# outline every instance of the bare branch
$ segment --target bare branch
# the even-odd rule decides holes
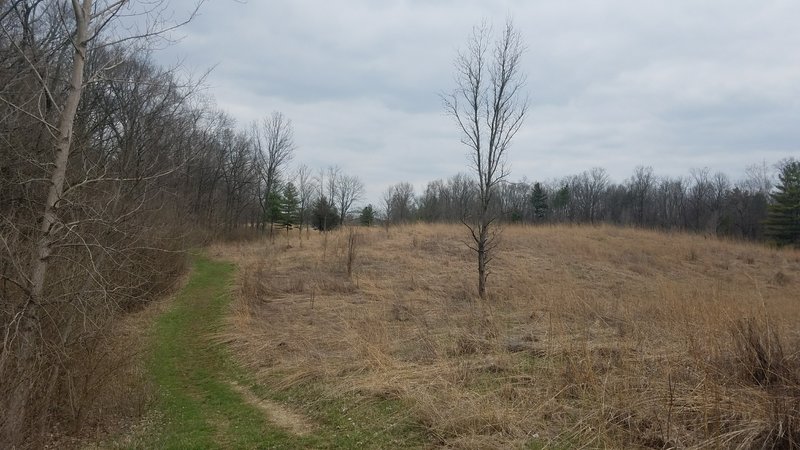
[[[468,40],[466,50],[459,53],[454,63],[456,72],[456,87],[450,94],[442,96],[445,111],[453,117],[461,134],[461,141],[468,147],[470,161],[478,182],[479,205],[475,225],[468,225],[462,216],[462,221],[468,228],[476,245],[473,249],[478,254],[479,294],[484,299],[488,264],[491,260],[490,252],[495,249],[493,225],[497,217],[492,207],[496,186],[510,174],[506,164],[508,150],[514,137],[523,124],[529,102],[521,97],[525,79],[520,67],[520,61],[524,50],[521,37],[509,19],[499,38],[490,46],[491,29],[484,23],[474,28]]]

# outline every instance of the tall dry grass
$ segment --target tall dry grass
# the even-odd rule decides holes
[[[313,236],[301,246],[272,245],[266,242],[215,246],[211,251],[239,263],[238,296],[224,339],[232,345],[242,361],[275,389],[311,382],[332,397],[354,391],[366,398],[400,399],[416,421],[426,427],[434,445],[462,448],[515,448],[534,443],[545,446],[644,448],[796,448],[800,442],[800,294],[800,251],[779,251],[753,244],[612,227],[506,227],[491,270],[487,303],[476,297],[475,257],[464,243],[468,236],[460,226],[418,225],[398,228],[360,230],[356,255],[347,274],[349,233],[343,231],[327,237]]]

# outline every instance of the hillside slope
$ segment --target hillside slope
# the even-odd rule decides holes
[[[349,230],[301,238],[294,234],[269,242],[215,247],[212,251],[241,265],[234,308],[224,337],[241,362],[258,374],[259,383],[279,392],[315,392],[314,396],[294,395],[298,408],[313,411],[315,398],[348,399],[367,405],[389,400],[403,405],[385,418],[387,428],[410,420],[425,431],[427,445],[472,448],[607,446],[616,447],[789,447],[800,442],[800,364],[797,351],[800,340],[800,252],[687,235],[605,227],[506,227],[489,276],[490,301],[482,302],[475,296],[474,256],[464,243],[468,236],[462,226],[416,225],[389,229],[354,229],[353,275],[347,276]]]

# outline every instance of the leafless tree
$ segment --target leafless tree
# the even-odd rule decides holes
[[[387,188],[383,193],[381,198],[384,220],[386,225],[393,223],[392,216],[392,211],[395,198],[395,187],[397,186],[392,185]]]
[[[712,179],[712,186],[713,190],[712,195],[712,207],[715,211],[720,212],[724,208],[724,204],[727,197],[732,186],[730,179],[725,173],[720,172],[716,172]]]
[[[526,213],[531,196],[531,185],[524,179],[518,182],[511,182],[506,180],[498,185],[498,193],[497,206],[505,219],[514,222],[518,222],[532,215]]]
[[[470,248],[477,253],[478,271],[478,290],[481,298],[486,299],[486,281],[489,275],[488,266],[497,243],[498,234],[495,225],[499,214],[491,208],[497,184],[508,176],[507,154],[514,137],[522,125],[527,111],[528,101],[523,92],[525,77],[521,70],[521,60],[524,50],[522,38],[509,20],[498,39],[492,41],[491,31],[487,24],[474,28],[464,51],[455,59],[456,87],[452,93],[443,96],[446,111],[454,118],[462,134],[461,142],[468,147],[471,165],[478,179],[479,195],[479,207],[475,217],[465,217],[462,221],[469,229],[473,243]]]
[[[328,166],[330,167],[320,169],[316,178],[315,183],[318,191],[317,196],[318,199],[325,199],[333,205],[335,201],[339,179],[342,176],[340,167],[336,166]],[[322,230],[328,230],[327,214],[323,216]]]
[[[298,208],[299,219],[301,231],[304,224],[308,235],[310,223],[310,212],[314,197],[317,187],[310,168],[306,164],[302,164],[297,168],[296,177],[298,188],[298,199],[299,201]]]
[[[257,161],[258,155],[254,155],[251,144],[251,140],[246,136],[229,129],[222,143],[225,147],[224,152],[225,156],[222,167],[222,173],[225,189],[225,226],[227,231],[234,229],[240,222],[241,217],[248,205],[246,201],[252,198],[252,193],[258,183],[257,172],[259,166]]]
[[[112,109],[103,109],[101,101],[90,115],[81,107],[91,87],[117,81],[111,76],[129,55],[113,48],[121,43],[153,38],[173,27],[149,22],[139,31],[124,36],[125,27],[115,27],[121,14],[131,14],[131,1],[78,0],[50,2],[22,0],[0,3],[0,40],[11,65],[0,68],[5,84],[0,93],[4,121],[11,126],[3,131],[2,147],[12,149],[15,160],[9,167],[14,171],[14,197],[19,207],[14,212],[1,208],[0,248],[3,252],[3,280],[16,286],[16,295],[3,298],[3,343],[0,355],[0,375],[10,382],[1,386],[0,444],[17,445],[42,405],[46,405],[66,370],[46,354],[74,339],[79,324],[101,319],[92,315],[89,299],[109,299],[113,294],[144,289],[134,272],[128,273],[122,252],[143,245],[123,230],[150,212],[148,200],[158,195],[150,181],[170,176],[180,163],[175,153],[161,152],[145,166],[138,164],[144,157],[125,159],[138,150],[117,138],[110,120]],[[160,10],[161,1],[143,2],[136,11],[148,14]],[[117,264],[119,275],[109,274],[105,262]],[[120,276],[131,276],[132,285],[120,286]],[[162,96],[174,105],[174,90]],[[158,174],[149,170],[160,165],[164,170]],[[123,135],[135,135],[134,128],[127,128]],[[157,147],[164,142],[153,142],[147,147]],[[125,165],[124,174],[113,169]],[[148,109],[157,115],[157,104]],[[55,335],[55,342],[44,342]]]
[[[708,227],[708,218],[710,214],[713,194],[713,184],[711,180],[710,170],[707,166],[703,168],[694,168],[690,169],[690,177],[692,184],[688,191],[688,213],[687,215],[688,225],[692,228],[699,231],[705,231]]]
[[[267,217],[273,195],[276,191],[281,173],[285,166],[291,161],[295,149],[294,134],[291,121],[279,112],[273,112],[269,117],[262,120],[261,124],[253,124],[252,129],[253,140],[260,163],[261,189],[260,199],[263,215]],[[269,233],[272,235],[272,225]]]
[[[601,219],[603,208],[602,209],[603,194],[608,184],[608,176],[604,168],[595,167],[572,178],[570,185],[573,197],[580,212],[582,220],[590,223],[594,223]]]
[[[364,193],[364,186],[360,179],[354,175],[341,175],[336,179],[334,200],[340,215],[340,223],[344,223],[348,213],[350,212],[353,205],[356,201],[360,200]]]
[[[33,249],[30,266],[20,286],[27,295],[25,300],[18,305],[14,323],[7,326],[3,349],[0,359],[0,372],[12,356],[17,360],[17,375],[21,377],[33,366],[36,353],[39,347],[38,332],[42,319],[46,280],[54,244],[65,225],[59,219],[57,210],[64,191],[67,166],[72,146],[74,121],[83,92],[87,51],[91,37],[96,31],[92,29],[94,6],[92,0],[72,1],[74,26],[70,34],[70,43],[73,49],[67,94],[56,115],[56,123],[52,124],[45,116],[37,117],[42,123],[46,123],[51,137],[54,156],[49,174],[49,186],[41,210],[39,230]],[[26,406],[31,399],[32,383],[18,382],[5,405],[8,413],[3,428],[4,441],[14,442],[15,436],[19,436],[24,422],[28,417]],[[42,83],[41,92],[49,98],[56,99],[48,84]],[[28,61],[35,74],[39,74],[38,68],[33,61]],[[28,60],[26,51],[21,55]]]
[[[657,191],[656,198],[656,205],[658,220],[665,228],[683,228],[688,221],[687,216],[688,201],[687,196],[687,180],[683,178],[671,178],[665,177],[660,180]]]
[[[407,182],[402,182],[388,187],[383,196],[386,219],[389,222],[394,224],[401,223],[406,223],[412,220],[414,212],[414,208],[415,198],[413,185]]]
[[[638,226],[644,226],[648,218],[647,210],[652,209],[652,195],[656,184],[656,180],[652,167],[647,167],[639,166],[635,168],[634,174],[630,179],[628,185],[629,194],[632,196],[635,221]]]
[[[769,194],[774,186],[774,178],[773,173],[765,161],[763,161],[759,164],[753,164],[747,167],[745,172],[746,178],[739,183],[741,188],[752,193],[759,193],[765,195],[765,196]]]
[[[467,174],[460,173],[445,180],[436,180],[429,183],[424,192],[417,200],[418,204],[418,214],[420,219],[428,221],[458,222],[473,214],[476,209],[478,188],[476,180]]]
[[[315,181],[319,199],[323,197],[330,200],[331,204],[337,208],[339,215],[340,223],[343,223],[347,214],[351,209],[354,203],[362,197],[364,192],[364,185],[357,176],[344,174],[339,166],[334,165],[324,169],[320,169]],[[327,229],[326,224],[322,228]]]
[[[333,202],[335,199],[339,183],[339,179],[342,175],[342,169],[338,166],[329,166],[328,168],[320,170],[319,179],[319,183],[320,195],[324,195]]]

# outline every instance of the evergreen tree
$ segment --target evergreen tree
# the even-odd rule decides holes
[[[548,199],[547,194],[538,182],[536,182],[533,187],[531,198],[531,203],[534,217],[536,221],[542,221],[547,217],[548,209]]]
[[[374,210],[373,205],[369,204],[363,208],[361,212],[359,221],[362,225],[367,226],[371,226],[374,221]]]
[[[561,219],[565,219],[570,214],[567,214],[567,210],[569,205],[571,201],[571,194],[569,186],[565,185],[557,191],[554,196],[552,204],[554,211],[558,212]]]
[[[778,177],[779,181],[776,192],[772,193],[773,204],[769,205],[768,217],[765,223],[765,232],[767,236],[779,245],[793,245],[800,248],[800,161],[791,159],[782,164]]]
[[[299,204],[297,191],[293,183],[289,182],[284,189],[282,201],[281,220],[282,225],[288,229],[290,228],[298,222],[298,204]]]
[[[321,196],[314,204],[312,214],[312,223],[318,230],[327,231],[336,228],[339,224],[339,214],[337,209],[325,196]]]
[[[283,199],[281,194],[277,191],[271,192],[267,200],[266,217],[267,221],[271,224],[277,223],[281,223],[283,214]]]
[[[569,205],[571,199],[571,195],[569,187],[565,185],[557,191],[555,197],[553,201],[553,208],[558,209],[564,208]]]

